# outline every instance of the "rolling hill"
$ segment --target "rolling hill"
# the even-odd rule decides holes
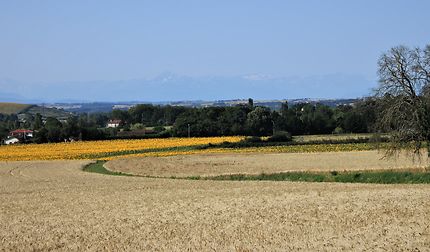
[[[0,102],[0,114],[18,114],[19,118],[25,115],[36,115],[37,113],[41,114],[43,118],[49,117],[53,117],[61,119],[69,118],[68,117],[73,113],[65,111],[62,109],[57,109],[57,108],[41,106],[28,104],[13,103],[5,102]]]
[[[28,110],[22,111],[25,112],[27,114],[36,115],[37,113],[41,114],[44,118],[49,117],[54,117],[58,119],[61,118],[67,118],[73,113],[62,110],[64,109],[60,109],[49,107],[47,107],[35,105],[27,109]]]
[[[16,103],[2,102],[1,102],[0,105],[0,113],[3,114],[17,114],[27,110],[36,105],[22,104]]]

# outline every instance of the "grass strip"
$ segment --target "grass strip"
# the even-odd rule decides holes
[[[379,172],[358,172],[342,173],[334,177],[335,182],[354,183],[369,183],[392,184],[415,184],[430,183],[430,172],[421,172],[399,171],[381,171]]]
[[[133,176],[133,175],[125,173],[119,172],[113,172],[109,170],[107,170],[103,165],[107,162],[103,160],[99,160],[94,163],[92,163],[84,167],[83,170],[87,172],[97,173],[102,174],[118,176]]]
[[[430,172],[406,171],[368,171],[346,172],[339,172],[335,171],[329,172],[292,172],[268,174],[250,175],[240,174],[222,175],[209,177],[191,176],[186,178],[193,180],[219,180],[242,181],[284,181],[307,182],[329,182],[352,183],[364,183],[387,184],[426,184],[430,183]]]

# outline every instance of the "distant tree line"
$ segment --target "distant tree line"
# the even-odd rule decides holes
[[[24,120],[19,120],[18,115],[8,115],[0,114],[0,138],[5,139],[10,131],[17,129],[30,129],[35,131],[33,139],[30,140],[35,143],[54,142],[58,142],[66,140],[97,140],[104,139],[111,134],[115,133],[105,129],[104,128],[109,118],[109,114],[102,113],[94,114],[83,114],[76,116],[71,116],[66,120],[62,120],[52,117],[42,118],[41,114],[37,113],[36,115],[26,114]]]
[[[370,98],[352,105],[344,105],[333,107],[320,104],[310,104],[304,103],[291,106],[286,102],[282,104],[280,111],[274,111],[262,106],[254,106],[252,99],[246,104],[228,107],[210,107],[198,108],[167,106],[155,106],[147,104],[138,105],[127,111],[115,110],[111,113],[111,118],[120,119],[125,129],[130,129],[133,125],[140,124],[147,126],[173,126],[170,132],[171,136],[184,137],[189,135],[195,136],[253,135],[258,136],[272,135],[275,131],[286,131],[294,135],[314,134],[351,133],[360,133],[375,132],[377,100]]]
[[[119,131],[132,131],[126,137],[133,137],[133,130],[149,127],[155,127],[157,135],[161,132],[163,137],[173,136],[177,137],[196,136],[217,136],[240,135],[265,136],[271,135],[277,132],[287,132],[293,135],[357,133],[376,132],[377,113],[379,101],[375,98],[370,98],[352,105],[344,105],[333,107],[320,104],[299,104],[290,106],[287,102],[283,103],[279,111],[274,111],[262,106],[255,106],[250,98],[248,103],[230,107],[210,107],[198,108],[175,106],[156,106],[148,104],[137,105],[127,110],[114,110],[110,113],[80,114],[61,121],[52,117],[44,118],[39,114],[26,116],[25,122],[19,121],[17,115],[0,115],[0,137],[4,138],[10,130],[21,128],[32,129],[36,131],[33,141],[37,143],[50,142],[58,142],[66,140],[97,140],[117,138]],[[121,120],[120,128],[106,128],[107,122],[112,119]],[[166,130],[165,126],[171,126]]]
[[[349,105],[344,105],[333,108],[325,105],[317,104],[298,104],[290,107],[287,102],[283,104],[280,111],[272,111],[265,107],[253,106],[252,100],[246,105],[240,105],[233,107],[221,107],[193,108],[180,115],[175,122],[172,131],[173,136],[187,136],[189,126],[192,136],[244,135],[263,136],[271,135],[279,131],[286,131],[293,135],[347,133],[366,133],[375,131],[376,115],[376,101],[370,99],[358,103],[353,106]]]

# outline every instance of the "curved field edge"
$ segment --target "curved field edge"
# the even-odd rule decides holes
[[[326,172],[290,172],[252,174],[233,174],[213,176],[195,176],[179,177],[171,176],[167,177],[159,176],[144,176],[112,171],[105,168],[104,165],[106,161],[102,160],[98,160],[97,162],[89,164],[83,168],[84,171],[108,175],[121,176],[131,176],[157,178],[183,179],[196,180],[207,180],[230,181],[279,181],[302,182],[328,182],[351,183],[364,183],[387,184],[430,184],[430,170],[423,171],[419,169],[400,170],[366,171],[346,171],[340,172],[336,171]]]
[[[108,160],[96,160],[95,162],[87,164],[88,165],[83,166],[82,170],[86,172],[95,173],[106,175],[119,176],[128,176],[150,178],[163,178],[165,177],[150,176],[146,176],[133,174],[127,173],[122,172],[112,171],[106,168],[104,165],[107,161]]]
[[[107,162],[104,160],[97,160],[97,161],[84,166],[82,170],[86,172],[96,173],[108,175],[121,176],[136,176],[136,175],[124,173],[122,172],[117,172],[111,171],[105,168],[104,165]]]

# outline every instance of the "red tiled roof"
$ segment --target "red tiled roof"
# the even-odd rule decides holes
[[[33,133],[33,132],[32,130],[22,129],[18,129],[10,132],[12,134],[29,133]]]

